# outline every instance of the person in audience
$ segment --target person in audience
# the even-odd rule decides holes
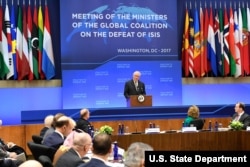
[[[85,132],[80,129],[73,128],[72,132],[67,136],[63,144],[63,145],[67,147],[71,147],[73,144],[73,140],[76,133],[83,133],[81,132],[87,133]],[[75,127],[74,125],[73,127]]]
[[[62,113],[58,113],[54,115],[53,121],[51,126],[45,133],[43,137],[43,141],[45,139],[47,135],[52,134],[55,130],[55,122],[61,117],[65,115]]]
[[[80,129],[87,133],[88,133],[89,126],[91,126],[90,122],[88,121],[90,117],[90,113],[88,109],[86,108],[82,109],[80,111],[80,118],[76,123],[76,127],[74,128],[79,129]]]
[[[18,165],[13,161],[15,160],[9,159],[5,159],[7,158],[3,159],[0,159],[0,167],[17,167]]]
[[[140,80],[141,74],[141,72],[139,71],[135,71],[133,74],[132,80],[131,78],[128,82],[127,80],[124,87],[124,95],[127,101],[128,99],[129,101],[130,96],[133,95],[146,95],[145,84]]]
[[[247,126],[250,126],[250,115],[245,112],[245,104],[241,102],[237,102],[235,105],[235,112],[233,116],[232,117],[232,121],[241,121],[239,122],[243,123],[243,129],[246,129]]]
[[[18,155],[23,153],[25,157],[26,159],[27,157],[27,155],[25,150],[20,146],[19,146],[16,144],[12,142],[9,142],[5,143],[3,139],[0,138],[0,158],[4,158],[3,157],[7,158],[11,158],[15,159],[17,156]],[[2,122],[0,123],[0,127],[1,129]]]
[[[28,160],[26,161],[19,166],[20,167],[43,167],[41,163],[36,160]]]
[[[40,136],[43,137],[48,129],[52,127],[52,125],[54,117],[53,115],[49,115],[45,117],[44,122],[44,126],[41,130],[40,132]]]
[[[112,154],[112,141],[110,135],[109,135],[105,133],[100,133],[96,135],[95,135],[92,142],[93,142],[92,150],[93,154],[91,160],[86,163],[83,164],[77,167],[109,167],[106,163],[110,154],[111,152]]]
[[[200,114],[198,106],[194,105],[193,105],[189,107],[187,114],[187,116],[184,121],[184,126],[190,126],[190,122],[194,120],[194,119],[198,119]]]
[[[73,128],[69,117],[65,116],[61,116],[55,123],[55,131],[51,134],[47,135],[42,144],[43,144],[50,147],[54,148],[56,151],[64,142],[65,137],[71,132]]]
[[[83,158],[91,148],[92,146],[92,141],[91,137],[88,133],[82,132],[84,133],[76,133],[74,134],[73,143],[72,147],[69,150],[62,154],[56,162],[55,165],[55,167],[76,167],[79,165],[84,163]]]
[[[145,151],[153,151],[153,148],[149,145],[145,143],[139,142],[135,142],[130,145],[127,150],[126,155],[124,162],[124,166],[127,167],[144,167],[145,157]]]

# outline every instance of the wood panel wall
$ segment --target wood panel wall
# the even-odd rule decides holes
[[[99,129],[101,126],[106,125],[112,126],[114,130],[113,134],[117,134],[118,127],[119,123],[124,124],[126,128],[127,126],[129,132],[136,132],[136,130],[139,132],[144,132],[145,130],[149,125],[149,123],[155,123],[155,125],[160,127],[161,131],[166,130],[180,130],[182,126],[183,119],[162,119],[160,120],[128,120],[112,121],[92,122],[93,125],[95,129]],[[35,134],[39,135],[41,128],[42,130],[43,124],[29,124],[29,125],[7,126],[2,126],[0,130],[0,136],[3,140],[7,142],[9,141],[13,142],[22,147],[26,150],[28,155],[31,155],[31,153],[27,146],[27,142],[32,140],[32,135]],[[206,123],[205,121],[204,129],[207,129],[209,120],[211,119],[213,126],[216,120],[218,123],[222,123],[223,127],[227,127],[231,119],[232,118],[229,117],[225,118],[206,118]]]

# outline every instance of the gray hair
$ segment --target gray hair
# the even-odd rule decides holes
[[[124,163],[125,167],[140,167],[144,161],[145,159],[145,151],[152,151],[153,149],[150,145],[140,142],[134,142],[136,143],[132,143],[128,148],[125,159]]]

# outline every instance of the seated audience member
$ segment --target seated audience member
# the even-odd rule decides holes
[[[112,154],[112,141],[110,135],[109,135],[105,133],[100,133],[96,135],[95,135],[92,142],[93,143],[92,150],[93,154],[91,160],[86,163],[83,164],[77,167],[109,167],[106,163],[110,154],[111,152]]]
[[[15,163],[12,159],[0,159],[0,167],[16,167],[19,165],[15,164]]]
[[[88,134],[84,132],[82,133],[75,133],[73,140],[73,144],[71,148],[59,157],[55,164],[55,167],[76,167],[79,165],[84,163],[83,158],[91,148],[92,144],[92,140],[89,134]]]
[[[0,167],[15,167],[21,164],[22,163],[24,162],[16,159],[17,158],[17,154],[14,152],[9,152],[4,149],[1,146],[0,149]]]
[[[140,142],[134,142],[136,143],[132,143],[128,148],[125,159],[124,164],[125,167],[144,167],[145,157],[145,151],[152,151],[153,149],[150,145]]]
[[[73,143],[73,141],[75,133],[77,133],[80,131],[76,131],[75,128],[74,128],[66,138],[64,141],[63,146],[62,144],[56,152],[54,156],[53,164],[55,164],[55,163],[61,155],[67,151],[72,147]],[[70,123],[72,127],[75,127],[76,123],[75,122],[71,117],[70,119]],[[83,132],[82,130],[81,132]]]
[[[199,118],[199,113],[200,115],[199,110],[199,108],[195,105],[193,105],[189,107],[187,114],[187,116],[184,121],[184,126],[190,126],[190,122],[194,120]]]
[[[23,157],[26,161],[27,155],[24,149],[21,147],[12,142],[9,142],[5,143],[0,137],[0,159],[7,158],[14,158],[12,159],[16,160],[17,156],[22,154],[24,154],[22,155],[26,157]],[[14,161],[18,164],[22,161],[19,160],[18,161]],[[1,129],[2,122],[1,120],[0,127]]]
[[[60,117],[65,116],[63,113],[56,113],[58,114],[54,115],[53,121],[51,127],[48,129],[47,130],[44,135],[43,138],[44,140],[46,136],[53,133],[55,130],[55,123]]]
[[[61,116],[55,123],[55,131],[53,133],[46,136],[43,142],[43,144],[49,147],[51,147],[55,149],[56,151],[64,142],[65,137],[71,132],[73,128],[69,117],[65,116]]]
[[[45,117],[44,122],[44,126],[41,130],[40,132],[40,136],[43,137],[48,129],[52,127],[52,125],[54,117],[53,115],[49,115]]]
[[[243,123],[243,129],[246,129],[247,126],[250,126],[250,117],[245,111],[245,104],[240,102],[239,102],[235,104],[235,113],[232,117],[232,121],[239,121]]]
[[[78,121],[76,123],[76,129],[80,129],[87,133],[88,133],[88,129],[90,125],[91,126],[90,122],[88,121],[90,117],[90,113],[88,109],[86,108],[85,108],[81,110],[80,113],[80,117]]]
[[[74,135],[77,133],[87,133],[85,132],[80,129],[76,129],[74,128],[71,133],[67,136],[63,144],[64,146],[71,147],[73,144]]]
[[[0,147],[4,150],[10,153],[15,153],[15,155],[18,155],[24,153],[26,159],[27,157],[27,155],[25,150],[21,147],[12,142],[5,143],[0,137]]]
[[[35,160],[29,160],[27,161],[26,161],[19,166],[20,167],[43,167],[41,163]]]

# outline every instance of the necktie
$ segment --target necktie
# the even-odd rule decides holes
[[[137,92],[139,90],[138,87],[138,82],[135,82],[135,87]]]

